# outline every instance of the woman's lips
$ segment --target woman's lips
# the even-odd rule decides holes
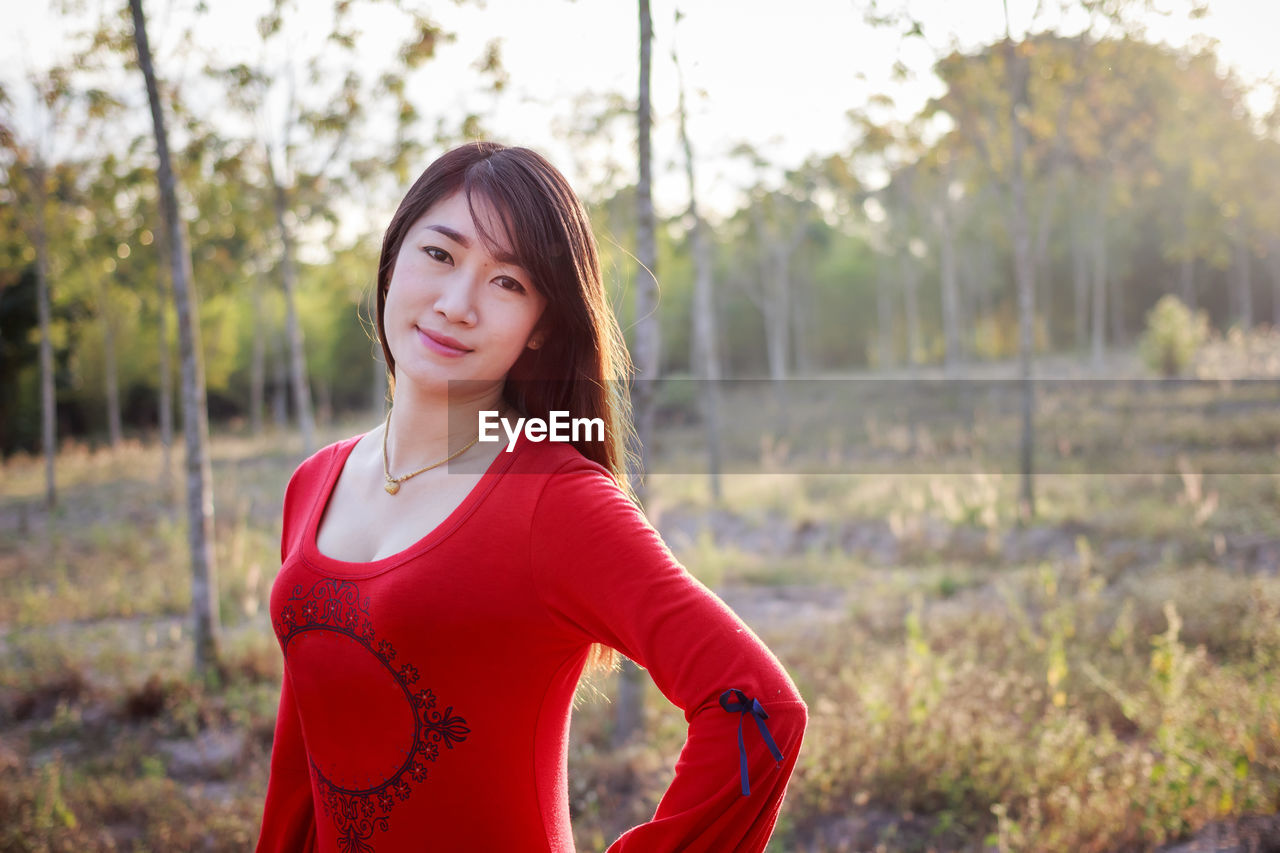
[[[441,355],[452,357],[460,357],[471,351],[453,339],[416,328],[420,339],[427,348]]]

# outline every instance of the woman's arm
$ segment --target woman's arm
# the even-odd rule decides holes
[[[271,755],[270,771],[261,830],[256,849],[257,853],[303,853],[316,850],[316,824],[308,760],[303,741],[298,713],[294,702],[291,681],[286,671],[283,679]]]
[[[313,851],[317,848],[316,822],[308,757],[287,666],[283,675],[273,740],[268,783],[260,835],[256,848],[257,853],[292,853]],[[282,566],[296,543],[292,540],[296,532],[305,529],[306,499],[309,484],[325,471],[321,462],[329,448],[324,448],[302,463],[294,473],[287,485],[283,502],[280,555]]]
[[[535,582],[549,610],[566,631],[586,642],[601,642],[614,647],[645,668],[664,695],[685,712],[689,734],[675,769],[675,777],[651,820],[627,832],[610,847],[609,853],[684,851],[763,851],[774,827],[789,778],[797,758],[807,718],[807,707],[779,661],[729,608],[679,564],[641,512],[628,500],[604,469],[588,461],[575,459],[549,477],[534,513],[530,547]],[[744,795],[742,758],[745,753],[748,795]],[[768,739],[774,741],[782,760],[776,758]]]

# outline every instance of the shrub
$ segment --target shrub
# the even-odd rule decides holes
[[[1199,347],[1208,336],[1208,319],[1203,311],[1193,312],[1173,294],[1165,294],[1147,315],[1147,327],[1140,344],[1140,349],[1145,362],[1154,370],[1166,377],[1173,377],[1182,373],[1190,363]]]

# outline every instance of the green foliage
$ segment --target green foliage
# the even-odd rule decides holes
[[[1208,318],[1203,311],[1193,313],[1175,295],[1167,294],[1160,299],[1147,315],[1146,329],[1139,348],[1147,365],[1166,377],[1175,377],[1183,373],[1191,363],[1198,349],[1208,336]]]

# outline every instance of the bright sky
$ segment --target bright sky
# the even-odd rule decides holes
[[[845,113],[878,91],[893,91],[904,109],[915,109],[935,90],[927,71],[932,54],[955,40],[964,48],[1004,35],[1002,0],[911,0],[912,11],[923,20],[930,47],[915,40],[904,45],[885,32],[868,28],[854,0],[735,0],[728,2],[654,0],[653,86],[655,170],[660,174],[654,197],[662,212],[675,212],[687,203],[674,117],[677,103],[676,75],[670,53],[678,45],[691,102],[690,132],[700,161],[699,191],[715,209],[728,210],[747,175],[726,156],[738,142],[748,141],[775,163],[793,167],[811,153],[826,153],[846,148],[852,139]],[[581,184],[595,178],[577,167],[582,155],[556,133],[574,113],[575,95],[617,92],[633,99],[637,84],[638,29],[636,3],[622,0],[485,0],[484,5],[437,3],[431,14],[458,37],[414,78],[412,95],[427,120],[479,111],[499,140],[539,148]],[[1179,44],[1196,35],[1217,38],[1220,55],[1248,80],[1280,76],[1280,55],[1273,38],[1280,30],[1280,3],[1251,0],[1211,0],[1209,16],[1192,23],[1153,19],[1150,35]],[[0,36],[0,79],[15,83],[21,63],[52,55],[61,29],[39,1],[0,0],[8,25]],[[202,44],[216,45],[221,58],[245,53],[254,40],[251,25],[262,4],[253,0],[212,0],[198,36]],[[470,67],[491,39],[501,39],[502,58],[509,75],[508,89],[500,95],[475,94],[476,73]],[[154,43],[160,51],[192,4],[148,0]],[[618,125],[613,155],[629,168],[635,122]],[[889,82],[890,67],[899,58],[918,71],[920,79],[904,88]],[[384,60],[389,39],[380,38],[377,19],[364,25],[371,59]],[[1032,0],[1009,0],[1015,35],[1026,29]],[[89,0],[90,8],[113,7],[124,0]],[[328,9],[329,2],[304,3],[303,9]],[[677,5],[686,12],[678,27],[673,22]]]

